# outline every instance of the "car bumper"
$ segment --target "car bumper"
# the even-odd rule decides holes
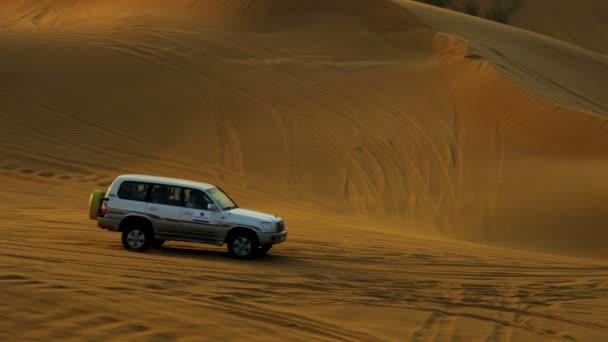
[[[113,219],[100,216],[97,220],[97,226],[100,228],[109,230],[113,231],[117,231],[119,230],[120,220]]]
[[[286,241],[287,235],[287,231],[282,231],[284,232],[276,233],[259,233],[258,236],[261,245],[270,244],[278,244],[283,242]]]

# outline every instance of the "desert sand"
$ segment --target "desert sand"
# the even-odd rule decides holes
[[[366,0],[123,0],[7,0],[0,3],[0,225],[3,243],[0,252],[0,340],[199,340],[382,341],[478,341],[563,340],[602,341],[608,339],[608,209],[608,60],[601,47],[608,31],[598,23],[587,37],[582,26],[567,39],[521,24],[534,32],[408,1]],[[132,172],[192,179],[221,185],[242,206],[282,215],[290,237],[264,257],[247,263],[228,258],[225,248],[174,242],[146,253],[129,253],[120,245],[120,235],[101,230],[87,218],[87,197],[93,189],[105,189],[116,175]],[[550,19],[534,10],[521,20],[548,28]],[[583,0],[578,13],[590,13]],[[572,28],[585,17],[572,16]]]

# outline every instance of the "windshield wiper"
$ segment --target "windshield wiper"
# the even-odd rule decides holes
[[[239,207],[237,206],[239,205],[235,205],[233,206],[226,207],[222,210],[231,210]]]

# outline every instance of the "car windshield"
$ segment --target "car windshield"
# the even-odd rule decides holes
[[[220,206],[222,210],[228,210],[233,209],[238,207],[229,197],[228,195],[218,188],[213,188],[206,191],[209,195],[214,201],[216,203]]]

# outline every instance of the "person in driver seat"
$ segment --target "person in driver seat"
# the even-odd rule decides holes
[[[190,194],[188,201],[186,203],[186,207],[189,208],[202,208],[201,205],[201,193],[198,191],[191,191]]]

